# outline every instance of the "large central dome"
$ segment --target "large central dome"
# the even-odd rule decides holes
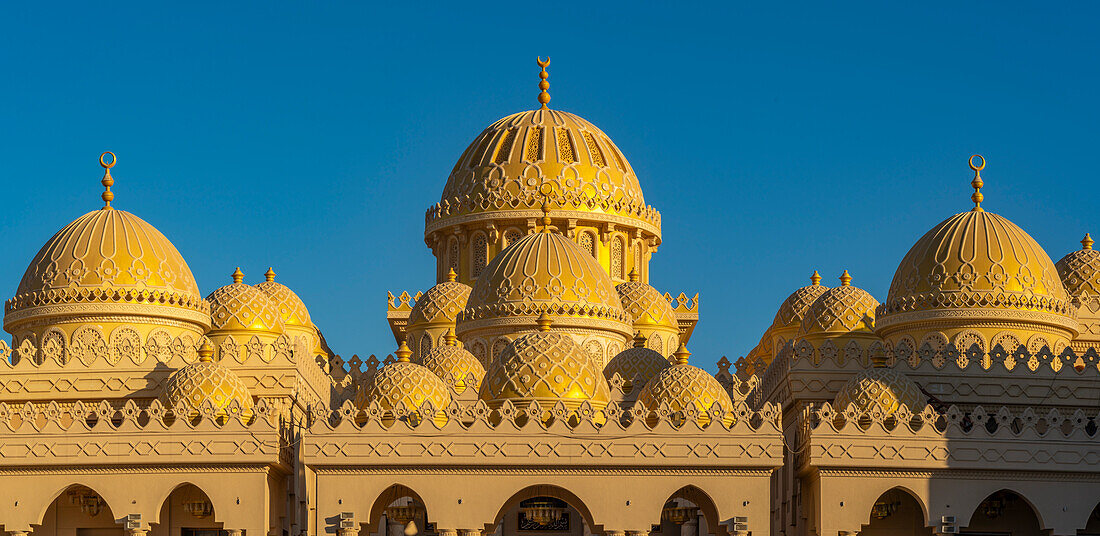
[[[528,223],[541,216],[540,207],[548,200],[555,208],[555,215],[568,220],[567,235],[594,257],[615,282],[626,281],[631,270],[636,270],[642,282],[648,281],[647,259],[661,242],[660,213],[645,203],[639,180],[624,155],[605,133],[590,122],[574,114],[545,107],[550,98],[545,90],[540,98],[543,108],[509,115],[491,124],[467,146],[449,176],[439,202],[426,211],[425,240],[437,256],[437,282],[453,269],[459,282],[471,284],[491,258],[532,228]]]

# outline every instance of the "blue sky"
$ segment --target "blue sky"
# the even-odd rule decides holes
[[[607,131],[631,161],[650,203],[663,213],[664,242],[652,263],[652,284],[669,292],[701,293],[702,319],[691,340],[695,363],[708,368],[724,354],[735,360],[754,346],[783,298],[817,268],[831,285],[843,269],[882,301],[899,259],[921,234],[947,216],[971,208],[967,156],[978,151],[988,157],[984,207],[1016,222],[1035,237],[1055,260],[1076,247],[1084,231],[1100,232],[1096,164],[1100,45],[1095,4],[984,2],[953,3],[781,4],[534,3],[411,5],[323,2],[188,3],[175,5],[61,3],[18,3],[5,7],[8,22],[0,39],[0,149],[5,165],[6,200],[0,225],[6,248],[0,267],[0,295],[11,297],[29,260],[52,233],[79,215],[101,206],[97,157],[103,149],[117,152],[115,204],[158,226],[183,253],[205,293],[227,282],[238,264],[255,283],[270,264],[302,296],[335,350],[346,356],[391,353],[394,345],[384,318],[386,291],[425,289],[432,284],[433,260],[422,239],[424,209],[437,201],[450,168],[473,137],[498,117],[537,106],[537,55],[551,56],[551,106],[580,114]]]

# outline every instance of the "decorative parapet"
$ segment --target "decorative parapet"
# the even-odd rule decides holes
[[[71,405],[26,403],[16,408],[0,401],[0,466],[31,466],[144,464],[279,463],[289,464],[287,442],[280,432],[277,412],[262,399],[253,408],[253,415],[246,420],[235,401],[227,410],[228,415],[220,415],[208,400],[200,409],[200,415],[192,419],[177,417],[189,414],[189,407],[182,403],[176,408],[168,408],[156,400],[142,407],[130,399],[120,407],[104,401],[97,404],[76,403]]]
[[[681,342],[686,343],[689,341],[693,331],[699,319],[699,296],[697,292],[691,299],[683,291],[676,297],[666,292],[664,295],[665,300],[668,301],[676,316],[681,335]]]
[[[649,463],[703,466],[744,465],[773,468],[782,464],[783,451],[777,406],[767,404],[755,412],[742,402],[731,408],[711,407],[711,424],[701,427],[696,411],[672,412],[666,406],[650,409],[637,404],[625,410],[613,404],[602,410],[585,402],[573,413],[561,403],[545,408],[536,403],[521,409],[507,401],[495,410],[482,401],[456,402],[441,410],[447,418],[438,420],[439,411],[428,403],[416,409],[399,405],[390,415],[375,404],[361,410],[349,402],[331,413],[319,407],[304,441],[306,459],[310,464],[335,465],[397,463],[419,463],[479,465],[526,464],[536,459],[540,465],[636,465],[641,458]],[[721,416],[733,413],[731,425],[722,424]],[[540,417],[549,412],[555,416],[547,425]]]
[[[586,195],[579,192],[556,192],[548,200],[556,206],[554,213],[556,218],[571,218],[605,220],[609,219],[625,226],[636,226],[660,240],[661,216],[658,210],[651,206],[625,199]],[[456,218],[456,223],[466,223],[461,217],[503,211],[510,217],[520,218],[529,217],[541,217],[545,197],[536,193],[528,193],[524,195],[513,195],[505,189],[494,190],[492,199],[480,194],[473,196],[464,195],[445,199],[429,207],[425,214],[425,235],[450,225],[450,218]],[[600,208],[600,213],[591,211]]]
[[[396,297],[392,292],[388,292],[387,303],[387,319],[396,342],[400,343],[401,341],[405,340],[408,321],[409,316],[414,305],[422,296],[423,292],[417,292],[414,296],[405,291]]]
[[[803,464],[818,467],[852,467],[886,469],[927,470],[933,469],[1079,471],[1095,472],[1100,465],[1100,435],[1096,426],[1100,420],[1100,411],[1087,412],[1079,409],[1068,415],[1057,409],[1044,410],[1001,407],[993,412],[979,406],[969,411],[952,405],[941,413],[930,406],[915,414],[904,407],[890,416],[876,408],[869,411],[858,411],[851,405],[839,412],[826,403],[803,413],[801,429],[804,433],[797,447]]]
[[[760,384],[760,378],[754,375],[750,375],[746,377],[741,377],[730,372],[730,368],[732,364],[724,355],[717,363],[718,371],[715,375],[715,377],[735,402],[749,401],[750,405],[755,406],[759,404],[752,402],[759,397],[759,393],[758,388]]]

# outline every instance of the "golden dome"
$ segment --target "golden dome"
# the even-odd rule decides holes
[[[83,215],[61,229],[48,240],[33,259],[25,272],[14,297],[7,301],[5,309],[5,330],[14,331],[17,325],[36,318],[86,313],[98,315],[113,314],[160,317],[193,325],[201,331],[209,325],[207,310],[193,276],[184,259],[170,241],[154,227],[131,213],[107,206]]]
[[[413,363],[409,359],[411,352],[403,341],[396,353],[398,360],[383,367],[361,385],[354,402],[357,407],[365,410],[372,402],[376,402],[380,408],[391,416],[399,404],[403,404],[407,411],[416,411],[426,402],[430,402],[436,411],[435,420],[438,425],[443,425],[447,419],[445,411],[452,401],[450,390],[439,377],[423,366]]]
[[[842,285],[823,292],[806,310],[799,329],[799,336],[825,336],[846,334],[854,332],[873,334],[876,310],[879,304],[867,291],[851,285],[851,277],[845,269],[840,278]]]
[[[283,322],[285,327],[295,326],[312,329],[314,328],[307,308],[298,295],[288,287],[275,281],[275,272],[270,267],[265,274],[265,281],[254,286],[266,295],[274,306]]]
[[[913,414],[922,411],[925,405],[925,397],[914,382],[902,373],[887,367],[885,355],[880,354],[872,357],[873,367],[859,372],[848,381],[837,394],[834,401],[834,408],[842,413],[850,404],[854,404],[859,412],[881,411],[886,417],[892,415],[903,406],[907,407]]]
[[[816,270],[811,276],[811,285],[801,287],[797,289],[784,300],[778,310],[773,321],[773,326],[779,327],[800,326],[805,314],[816,299],[829,290],[829,287],[820,284],[821,277]]]
[[[638,281],[637,271],[631,271],[629,281],[619,284],[615,287],[623,308],[631,317],[635,328],[665,328],[679,334],[679,325],[675,314],[670,304],[659,291],[650,285]]]
[[[456,275],[452,269],[445,281],[434,286],[424,293],[414,304],[409,314],[408,323],[408,329],[413,330],[423,326],[434,325],[441,325],[451,327],[455,326],[458,315],[465,307],[472,290],[471,286],[456,282]]]
[[[264,332],[276,335],[282,334],[284,330],[283,318],[274,304],[264,292],[257,288],[243,283],[243,274],[238,267],[232,275],[233,283],[217,289],[205,298],[210,305],[210,313],[212,320],[212,331],[233,331]]]
[[[547,313],[556,323],[567,327],[584,327],[614,332],[624,339],[630,335],[629,322],[610,277],[592,257],[567,238],[557,233],[546,231],[528,234],[505,249],[488,264],[474,286],[465,309],[458,317],[459,337],[466,341],[466,334],[480,327],[496,323],[503,319],[514,327],[517,317],[527,317],[529,327],[533,328],[537,317]]]
[[[589,401],[595,410],[599,410],[606,406],[610,400],[609,388],[599,368],[586,351],[582,348],[568,335],[559,331],[549,331],[549,319],[544,316],[540,320],[540,331],[523,335],[511,343],[492,364],[481,386],[479,396],[493,407],[497,407],[505,400],[511,400],[518,405],[537,401],[544,410],[549,410],[560,400],[569,410],[576,410],[585,401]]]
[[[238,403],[242,416],[247,420],[253,413],[253,401],[247,386],[231,369],[212,361],[213,349],[205,342],[199,351],[199,360],[177,370],[170,375],[165,384],[165,391],[169,406],[173,408],[182,400],[189,410],[188,418],[194,418],[201,414],[202,406],[207,401],[211,402],[215,410],[215,416],[223,421],[228,417],[228,408],[234,401]]]
[[[690,353],[682,343],[675,355],[678,363],[662,370],[645,384],[638,396],[637,402],[651,411],[656,411],[663,404],[674,414],[693,407],[698,412],[697,423],[701,426],[707,426],[711,421],[710,410],[715,403],[719,404],[724,412],[722,420],[727,427],[734,423],[732,400],[723,386],[709,373],[688,363]]]
[[[1093,241],[1087,233],[1082,241],[1082,249],[1069,253],[1056,263],[1056,268],[1067,292],[1070,296],[1077,297],[1089,296],[1091,297],[1100,296],[1100,251],[1093,250]]]
[[[421,362],[424,367],[440,378],[457,393],[462,393],[469,387],[475,392],[479,390],[483,378],[486,372],[480,361],[470,352],[457,345],[457,339],[452,328],[445,336],[445,344],[431,349],[428,353],[421,358]],[[469,376],[473,375],[473,383],[468,385]]]
[[[640,229],[660,243],[660,216],[656,209],[645,204],[640,184],[629,163],[610,138],[590,122],[574,114],[551,109],[540,109],[510,115],[495,122],[474,139],[452,170],[439,203],[427,210],[426,235],[451,224],[450,219],[471,214],[510,213],[512,217],[535,217],[544,199],[539,191],[543,184],[553,185],[554,193],[550,201],[562,210],[564,217],[602,220]]]
[[[653,350],[645,347],[646,339],[638,333],[634,340],[634,346],[619,353],[608,362],[603,371],[605,377],[610,380],[613,375],[617,373],[624,381],[624,390],[631,392],[634,386],[642,387],[661,371],[671,366],[668,358]]]

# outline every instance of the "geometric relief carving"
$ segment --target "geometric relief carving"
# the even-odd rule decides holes
[[[975,330],[965,330],[956,335],[954,345],[961,352],[958,358],[958,365],[960,369],[964,369],[969,365],[972,346],[977,345],[977,349],[984,354],[986,347],[985,338]],[[981,359],[983,368],[988,369],[990,364],[988,358]]]
[[[149,334],[145,347],[145,353],[150,357],[162,363],[169,363],[171,356],[171,349],[172,337],[164,328],[157,328]]]
[[[20,360],[26,359],[27,360],[40,363],[34,333],[28,333],[22,337],[17,347],[16,354]]]
[[[921,355],[920,359],[930,361],[937,368],[942,368],[946,361],[945,350],[948,344],[948,340],[945,334],[938,332],[934,332],[924,336],[918,350]]]
[[[140,364],[144,359],[140,336],[136,330],[130,327],[124,326],[120,326],[113,331],[110,337],[110,351],[107,358],[110,364],[117,364],[120,360],[127,359],[131,361],[135,364]]]
[[[259,358],[261,360],[266,361],[270,361],[270,357],[264,351],[264,345],[257,336],[253,335],[246,345],[247,359]]]
[[[172,343],[171,348],[172,360],[181,360],[185,363],[189,364],[196,361],[198,356],[194,339],[191,335],[185,333],[175,338]]]
[[[231,358],[239,363],[243,363],[243,360],[241,356],[240,345],[235,340],[233,336],[229,334],[220,345],[219,354],[219,360],[224,360],[228,358]]]
[[[41,364],[48,360],[53,360],[62,365],[66,364],[68,359],[65,336],[63,332],[56,328],[51,328],[43,334],[40,346],[40,358],[37,363]]]
[[[69,351],[70,356],[77,358],[85,365],[91,365],[98,356],[108,357],[107,345],[101,330],[98,326],[83,326],[73,333]]]

